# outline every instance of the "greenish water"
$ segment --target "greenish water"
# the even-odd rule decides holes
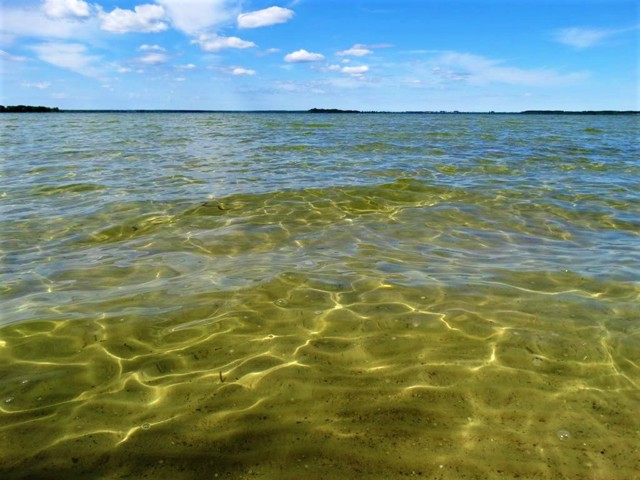
[[[640,120],[631,116],[201,114],[62,114],[2,115],[2,125],[0,385],[0,475],[3,479],[118,478],[259,478],[602,479],[635,479],[640,467]]]

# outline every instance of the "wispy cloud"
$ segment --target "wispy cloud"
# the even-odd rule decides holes
[[[311,81],[301,82],[289,80],[281,80],[275,82],[272,86],[275,90],[287,93],[288,94],[307,94],[311,93],[320,94],[324,94],[327,92],[324,88],[327,82],[317,81]]]
[[[47,89],[51,86],[51,82],[23,82],[22,81],[21,86],[27,88],[34,88],[44,90],[42,89]]]
[[[301,63],[321,61],[325,58],[322,54],[309,52],[305,49],[301,49],[285,55],[284,60],[289,63]]]
[[[166,54],[155,52],[150,53],[137,58],[136,60],[141,63],[148,65],[154,65],[166,63],[170,59]]]
[[[241,67],[237,67],[232,70],[232,74],[238,76],[244,76],[242,75],[248,76],[252,76],[256,74],[256,71],[251,69],[246,69]]]
[[[2,60],[16,62],[24,62],[28,60],[28,58],[23,56],[19,56],[13,55],[3,50],[0,50],[0,59]]]
[[[152,45],[144,44],[139,47],[138,48],[139,51],[150,51],[163,52],[167,50],[163,47],[156,44]]]
[[[360,44],[357,44],[349,49],[340,51],[335,54],[341,56],[354,56],[359,57],[367,55],[373,53],[371,50]]]
[[[526,69],[505,65],[504,61],[491,59],[481,56],[472,54],[455,52],[448,52],[434,59],[434,66],[432,71],[435,76],[448,81],[463,81],[470,84],[481,85],[495,83],[528,86],[548,86],[572,84],[584,79],[589,75],[584,72],[560,73],[554,70],[542,69]]]
[[[65,43],[51,42],[32,46],[31,48],[41,60],[61,68],[67,69],[85,76],[94,77],[98,76],[100,72],[96,64],[99,60],[99,57],[87,54],[87,49],[84,45],[75,43]]]
[[[589,28],[583,28],[573,27],[557,30],[553,35],[555,40],[560,43],[580,49],[598,46],[610,38],[617,35],[638,29],[638,27],[615,29]]]
[[[255,28],[273,25],[287,22],[294,17],[295,13],[290,9],[274,6],[261,10],[245,13],[238,15],[237,20],[238,27],[246,29]]]

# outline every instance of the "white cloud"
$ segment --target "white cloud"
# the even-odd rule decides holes
[[[191,63],[183,65],[178,65],[175,67],[179,70],[188,70],[195,69],[196,67],[196,65]]]
[[[354,56],[359,57],[367,55],[373,53],[371,50],[360,44],[356,44],[350,49],[337,52],[336,55],[341,56]]]
[[[42,9],[45,15],[53,19],[62,19],[85,18],[89,17],[92,12],[88,3],[82,0],[45,0],[42,6]]]
[[[167,24],[163,21],[166,17],[163,7],[156,5],[147,4],[134,7],[134,10],[128,10],[117,8],[107,14],[101,11],[100,14],[101,22],[101,28],[106,31],[113,33],[121,34],[131,32],[160,32],[167,29]]]
[[[87,54],[87,49],[84,45],[75,43],[62,43],[52,42],[36,45],[31,47],[40,59],[55,66],[67,69],[83,75],[93,77],[99,74],[98,68],[94,65],[100,58]]]
[[[338,72],[354,76],[361,76],[365,73],[369,71],[369,67],[364,65],[358,66],[342,66],[339,64],[331,64],[319,70],[321,71]]]
[[[150,65],[160,64],[168,62],[169,57],[162,53],[153,52],[143,56],[137,58],[138,62]]]
[[[273,6],[268,8],[261,10],[246,13],[238,15],[237,22],[239,28],[255,28],[288,22],[294,15],[294,11],[285,8]]]
[[[156,2],[165,8],[174,27],[190,35],[195,35],[204,31],[211,27],[223,24],[232,20],[239,12],[238,0],[156,0]]]
[[[46,89],[50,87],[51,86],[51,82],[24,82],[20,85],[26,88]]]
[[[237,37],[224,37],[213,34],[200,34],[197,39],[193,40],[192,43],[198,44],[201,48],[203,50],[211,52],[216,52],[223,49],[230,48],[243,49],[255,47],[257,45],[252,42],[243,40]]]
[[[97,21],[96,17],[90,17],[84,21],[63,21],[48,17],[40,7],[8,7],[0,5],[0,28],[5,39],[12,40],[16,37],[54,38],[63,39],[85,40],[94,38],[97,27]]]
[[[343,67],[341,70],[342,73],[353,75],[361,75],[369,71],[369,67],[367,66],[354,66],[352,67]]]
[[[287,54],[284,58],[285,62],[293,63],[312,62],[324,60],[325,57],[321,54],[309,52],[303,49]]]
[[[593,29],[580,28],[567,28],[556,31],[554,36],[555,40],[563,44],[578,48],[586,48],[594,46],[600,43],[605,39],[611,36],[621,32],[621,30]]]
[[[144,44],[139,47],[138,48],[139,51],[153,51],[162,52],[166,51],[166,49],[156,44],[152,45]]]
[[[503,61],[495,60],[473,54],[450,52],[442,55],[436,59],[436,64],[432,71],[435,76],[447,81],[464,81],[470,84],[481,85],[493,83],[500,83],[525,86],[542,86],[563,85],[575,83],[589,76],[584,72],[576,72],[564,74],[552,70],[536,69],[524,69],[502,65]]]
[[[246,75],[251,76],[256,74],[256,70],[246,69],[241,67],[237,67],[233,69],[232,73],[237,76]]]

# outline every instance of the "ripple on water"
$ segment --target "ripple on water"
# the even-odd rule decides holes
[[[103,478],[281,477],[283,467],[291,478],[397,478],[409,475],[436,478],[507,478],[632,478],[639,470],[636,420],[639,358],[637,315],[639,253],[637,247],[637,124],[628,118],[491,116],[373,115],[315,117],[268,114],[136,115],[32,116],[13,131],[40,143],[12,140],[6,159],[6,215],[0,218],[5,265],[0,343],[0,436],[3,442],[2,478],[74,477],[85,471]]]

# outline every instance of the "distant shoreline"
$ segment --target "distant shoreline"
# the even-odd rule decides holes
[[[6,106],[0,105],[0,113],[32,113],[59,112],[60,110],[56,107],[50,108],[52,107],[38,106],[22,105]]]
[[[640,111],[598,110],[571,111],[563,110],[528,110],[517,112],[473,111],[432,111],[428,110],[420,111],[369,111],[315,108],[307,110],[200,110],[178,109],[61,109],[53,107],[18,105],[14,106],[0,106],[0,113],[206,113],[266,113],[311,114],[406,114],[471,115],[486,115],[490,114],[501,115],[639,115]]]
[[[467,115],[472,114],[479,114],[483,115],[490,114],[506,115],[523,114],[550,115],[633,115],[640,114],[640,111],[596,110],[573,111],[557,110],[528,110],[517,112],[507,112],[485,111],[481,112],[449,111],[400,111],[396,112],[386,111],[367,111],[313,108],[302,113],[391,113],[414,114],[463,114]]]

